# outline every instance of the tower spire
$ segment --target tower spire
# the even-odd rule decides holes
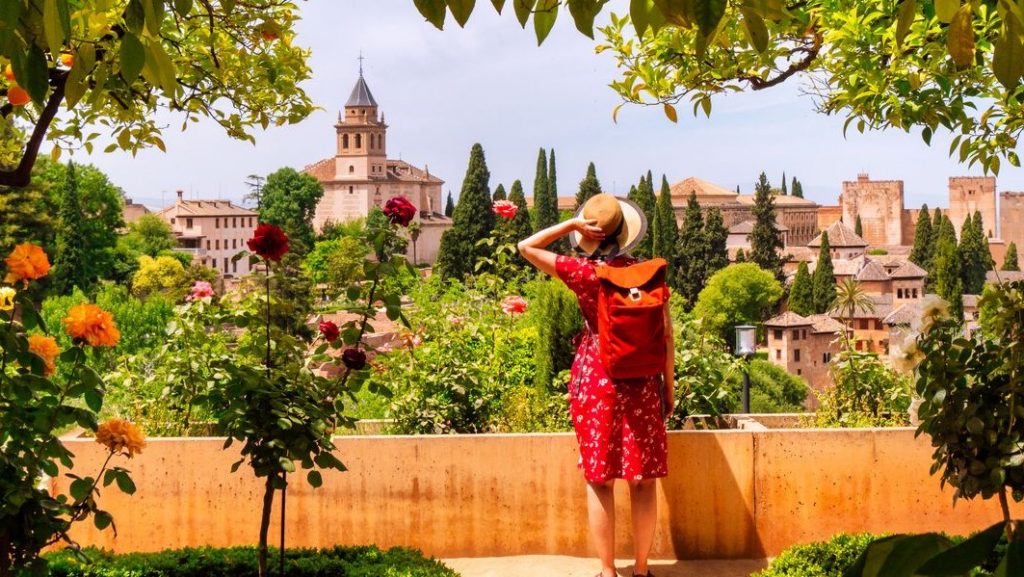
[[[362,53],[362,50],[360,50],[358,59],[359,61],[359,77],[362,78],[363,76],[363,63],[364,57]]]

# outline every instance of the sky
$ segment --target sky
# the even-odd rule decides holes
[[[594,162],[604,191],[624,195],[647,169],[673,183],[692,175],[728,188],[750,192],[761,170],[777,187],[783,173],[802,181],[806,197],[826,205],[835,205],[844,180],[855,180],[862,171],[879,180],[904,180],[905,206],[948,206],[947,177],[983,174],[947,157],[948,135],[936,135],[930,148],[915,133],[842,134],[843,118],[819,115],[794,81],[771,89],[715,99],[711,118],[694,117],[681,107],[678,125],[667,120],[659,107],[624,106],[614,124],[610,114],[621,99],[607,86],[618,74],[611,54],[594,54],[595,42],[578,33],[567,13],[561,14],[549,38],[538,48],[531,26],[523,31],[509,9],[499,17],[488,2],[479,2],[465,30],[449,19],[443,32],[424,21],[409,0],[312,0],[301,2],[296,43],[311,49],[312,79],[302,85],[321,110],[296,125],[256,132],[256,145],[229,139],[218,125],[207,121],[180,133],[180,119],[167,115],[166,154],[154,149],[137,155],[98,152],[84,159],[102,169],[135,201],[156,209],[171,203],[178,188],[189,198],[223,198],[242,201],[248,174],[265,175],[287,165],[297,169],[334,155],[334,123],[358,76],[360,51],[364,56],[364,76],[388,123],[388,155],[424,167],[447,182],[443,186],[457,197],[473,143],[483,144],[493,187],[521,179],[529,196],[539,147],[556,150],[559,195],[574,195],[589,162]],[[1024,172],[1005,163],[996,190],[1024,190]],[[614,0],[608,5],[620,14],[628,8],[625,0]],[[83,151],[73,157],[82,162]]]

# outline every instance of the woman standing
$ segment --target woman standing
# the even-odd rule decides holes
[[[653,577],[647,566],[656,524],[656,479],[667,475],[667,450],[665,420],[673,405],[674,349],[670,317],[665,305],[666,364],[662,375],[633,379],[611,379],[602,363],[596,331],[599,282],[595,269],[600,264],[616,267],[627,266],[637,261],[627,255],[640,241],[648,228],[643,212],[633,203],[604,193],[590,198],[574,218],[542,230],[518,244],[519,253],[540,270],[563,281],[576,295],[586,326],[582,334],[571,372],[571,416],[580,448],[580,465],[588,484],[588,521],[602,567],[598,577],[616,576],[614,561],[614,479],[625,479],[629,485],[632,516],[635,561],[633,575],[639,577]],[[567,234],[571,243],[588,257],[573,257],[555,254],[545,248]]]

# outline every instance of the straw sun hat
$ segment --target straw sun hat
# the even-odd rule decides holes
[[[577,212],[575,216],[588,220],[596,220],[596,226],[602,229],[606,236],[604,241],[585,238],[580,232],[574,231],[568,236],[571,246],[588,255],[607,255],[614,256],[630,252],[642,239],[647,229],[648,223],[642,210],[633,202],[604,193],[600,193],[590,198]]]

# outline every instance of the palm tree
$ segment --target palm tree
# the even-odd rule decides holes
[[[849,277],[838,286],[832,310],[838,312],[844,326],[848,325],[850,330],[844,329],[844,336],[850,367],[850,376],[854,385],[853,390],[859,401],[859,395],[861,391],[856,364],[856,353],[849,335],[853,330],[853,321],[857,312],[871,313],[875,311],[874,301],[869,297],[854,278]],[[874,416],[877,416],[877,406],[872,406],[871,410]]]

